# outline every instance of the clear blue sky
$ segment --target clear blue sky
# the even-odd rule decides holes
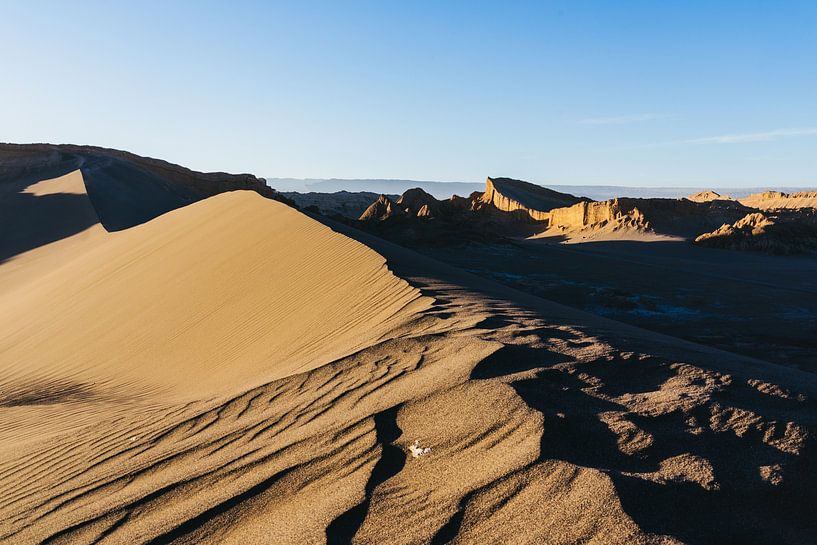
[[[368,2],[49,2],[0,0],[0,141],[93,143],[163,158],[202,170],[248,171],[261,176],[403,178],[480,182],[487,175],[516,177],[542,183],[645,185],[817,185],[817,1],[758,1]]]

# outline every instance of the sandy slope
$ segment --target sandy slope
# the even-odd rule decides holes
[[[4,262],[0,261],[0,294],[19,289],[20,285],[32,281],[36,278],[68,263],[96,245],[105,235],[105,230],[98,221],[94,208],[87,196],[82,176],[78,170],[63,176],[34,183],[23,189],[22,194],[27,197],[47,200],[51,198],[60,199],[68,197],[73,199],[71,209],[58,204],[59,213],[55,210],[42,217],[37,217],[31,222],[28,217],[32,214],[30,207],[15,202],[7,207],[0,198],[0,222],[5,221],[7,230],[13,232],[15,246],[35,248]],[[75,224],[79,227],[74,235],[51,242],[54,237],[47,236],[48,232],[59,231],[64,224]],[[79,221],[63,217],[67,215],[78,217]],[[49,243],[39,247],[45,241]]]
[[[657,233],[653,231],[624,228],[620,228],[612,223],[598,227],[592,227],[576,230],[552,228],[529,237],[530,240],[541,240],[571,244],[578,244],[588,242],[617,241],[660,242],[684,240],[682,237]]]
[[[810,511],[815,499],[815,380],[813,376],[650,333],[573,310],[487,282],[349,229],[345,236],[289,208],[246,191],[216,196],[119,233],[102,233],[64,264],[46,271],[27,253],[4,264],[31,280],[0,293],[0,540],[10,543],[636,543],[811,543],[817,534]],[[43,258],[73,241],[72,237],[34,250]],[[416,459],[406,453],[415,439],[432,452]]]
[[[249,192],[219,196],[127,231],[94,236],[64,241],[49,249],[63,257],[67,248],[84,254],[43,274],[42,260],[51,259],[45,249],[27,266],[14,267],[18,278],[31,268],[30,281],[3,295],[0,316],[0,363],[5,404],[14,403],[20,392],[43,390],[58,399],[64,390],[77,391],[85,399],[161,394],[162,399],[186,400],[239,390],[325,363],[371,344],[429,303],[407,284],[389,273],[381,256],[286,207]],[[44,187],[60,188],[57,181],[37,183],[31,190],[42,192]]]

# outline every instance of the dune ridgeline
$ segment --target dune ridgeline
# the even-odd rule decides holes
[[[166,163],[99,148],[18,146],[0,148],[0,207],[4,230],[0,289],[0,542],[20,544],[303,543],[584,543],[605,544],[814,543],[817,527],[811,512],[817,498],[815,375],[682,341],[567,308],[470,275],[340,223],[315,219],[287,205],[254,177],[198,173]],[[452,204],[464,210],[497,202],[469,200],[441,205],[418,193],[382,205],[430,219]],[[549,194],[537,196],[570,207],[590,206],[587,202]]]

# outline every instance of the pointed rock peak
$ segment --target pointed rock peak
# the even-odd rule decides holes
[[[437,199],[422,189],[420,188],[413,188],[405,191],[402,196],[398,200],[396,204],[413,207],[419,204],[421,207],[423,204],[434,203],[440,203]]]
[[[359,219],[363,221],[367,221],[384,220],[394,215],[394,203],[385,195],[381,194],[362,214]]]
[[[748,214],[733,224],[733,227],[738,229],[745,228],[750,228],[754,229],[766,227],[774,224],[774,221],[766,215],[759,212]]]
[[[436,198],[420,188],[406,190],[396,203],[398,208],[408,215],[422,217],[430,217],[435,215],[439,212],[440,202]]]
[[[730,197],[724,196],[714,191],[708,190],[706,191],[702,191],[686,197],[688,201],[689,200],[695,202],[708,202],[716,200],[730,200]]]

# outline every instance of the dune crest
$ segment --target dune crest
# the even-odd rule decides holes
[[[80,258],[3,301],[1,366],[6,384],[48,381],[54,374],[70,374],[78,380],[106,387],[141,382],[143,388],[164,388],[179,396],[221,391],[226,380],[238,388],[309,369],[376,341],[412,311],[424,308],[417,291],[389,273],[381,256],[280,204],[268,202],[252,193],[224,194],[165,215],[146,224],[108,236]],[[20,367],[33,346],[40,346],[36,361]]]

